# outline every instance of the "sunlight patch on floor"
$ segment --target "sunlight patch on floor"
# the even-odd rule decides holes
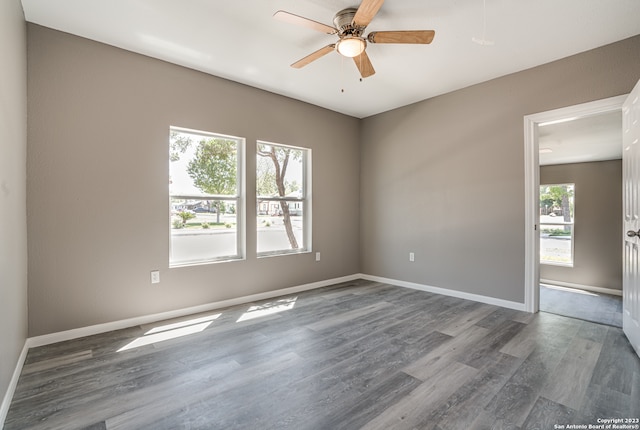
[[[240,322],[270,315],[293,309],[298,296],[291,298],[281,299],[276,301],[265,303],[258,305],[252,306],[235,322]]]
[[[600,294],[595,293],[583,290],[565,287],[547,284],[540,284],[548,288],[557,290],[566,291],[574,293],[587,295],[594,296],[600,296]]]
[[[200,332],[206,329],[213,321],[222,315],[219,313],[203,317],[196,318],[179,322],[155,327],[148,331],[142,336],[137,338],[121,348],[116,351],[120,352],[176,338],[186,336]]]

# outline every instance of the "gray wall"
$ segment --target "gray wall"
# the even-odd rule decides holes
[[[558,108],[628,93],[640,76],[640,35],[620,42],[374,116],[363,120],[361,140],[361,269],[364,273],[524,303],[524,213],[524,147],[523,116]],[[408,252],[415,252],[415,263],[409,263]]]
[[[27,336],[27,236],[26,213],[26,159],[27,137],[26,42],[26,26],[20,0],[7,0],[0,2],[0,57],[2,61],[0,68],[0,324],[0,398],[4,396]]]
[[[358,273],[359,235],[359,120],[294,100],[71,35],[28,24],[29,136],[28,140],[29,334],[33,336],[197,305]],[[313,249],[322,252],[322,262],[316,262],[312,253],[256,259],[255,180],[251,173],[247,176],[247,260],[169,269],[168,178],[168,137],[170,124],[247,138],[247,172],[255,170],[255,139],[311,148],[313,152]],[[160,269],[161,284],[150,285],[150,270]]]
[[[39,26],[28,25],[29,93],[28,191],[30,336],[232,298],[361,272],[520,302],[524,300],[524,197],[523,115],[628,93],[640,75],[640,36],[359,121],[307,104]],[[260,259],[255,258],[254,182],[248,179],[247,261],[168,269],[167,181],[167,137],[170,124],[246,137],[248,155],[254,152],[256,139],[311,147],[314,159],[314,251],[322,251],[322,261],[316,264],[312,254]],[[149,270],[160,268],[162,283],[150,285]],[[408,263],[408,252],[416,252],[416,263]],[[255,158],[248,156],[248,172],[253,170]]]
[[[574,267],[568,267],[540,264],[540,279],[551,280],[621,290],[622,283],[622,160],[614,160],[599,162],[540,166],[540,184],[575,183],[574,262]]]

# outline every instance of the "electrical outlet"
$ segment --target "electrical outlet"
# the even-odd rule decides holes
[[[415,260],[415,256],[413,252],[410,252],[409,255],[409,260],[410,262],[414,262]]]
[[[316,252],[315,258],[316,262],[322,261],[321,260],[321,254],[320,252]]]
[[[158,270],[153,270],[155,271],[151,271],[151,283],[153,284],[160,283],[160,274]]]

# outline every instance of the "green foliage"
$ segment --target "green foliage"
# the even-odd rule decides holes
[[[550,208],[554,213],[559,210],[561,213],[565,222],[569,222],[572,221],[574,210],[574,188],[573,184],[560,184],[558,185],[542,185],[540,188],[540,207],[545,209],[544,215],[548,215]],[[569,228],[565,226],[565,230],[569,230]]]
[[[572,203],[572,198],[574,195],[573,185],[563,184],[561,185],[542,185],[540,188],[540,201],[541,207],[548,206],[552,208],[559,209],[563,209],[563,202],[565,205],[567,201]],[[573,204],[571,204],[571,211],[573,211]]]
[[[232,224],[228,222],[224,224],[227,229],[228,227],[228,229],[232,227]]]
[[[194,182],[194,185],[207,194],[222,195],[236,194],[237,180],[237,163],[236,144],[233,140],[217,139],[200,140],[194,158],[188,163],[187,172]]]
[[[542,229],[542,233],[546,233],[550,236],[568,236],[572,235],[570,230],[556,229]]]
[[[177,214],[177,215],[181,218],[183,226],[188,220],[195,218],[197,216],[193,213],[188,211],[182,211]]]
[[[209,229],[210,227],[209,223],[205,222],[204,221],[201,225],[202,229]]]
[[[173,228],[178,229],[182,229],[184,227],[184,223],[180,220],[174,220],[172,224]]]
[[[294,180],[290,182],[288,181],[286,182],[287,194],[289,194],[297,191],[301,189],[300,185],[298,184],[296,180]]]
[[[256,177],[256,191],[258,196],[271,196],[277,194],[277,188],[275,174],[275,170],[273,167],[272,161],[264,156],[259,156],[256,161],[257,162]]]
[[[170,135],[170,161],[174,162],[180,160],[180,154],[184,154],[193,141],[187,136],[178,132],[172,131]]]

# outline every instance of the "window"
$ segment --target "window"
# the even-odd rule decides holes
[[[171,240],[170,247],[170,266],[178,266],[244,258],[244,217],[242,172],[244,167],[243,156],[244,139],[172,127],[170,131],[170,185],[169,183]]]
[[[256,171],[257,210],[257,251],[259,256],[275,255],[311,251],[310,219],[311,208],[310,191],[311,150],[258,141],[257,146]]]
[[[573,266],[574,222],[574,184],[540,185],[540,263],[560,265]]]

